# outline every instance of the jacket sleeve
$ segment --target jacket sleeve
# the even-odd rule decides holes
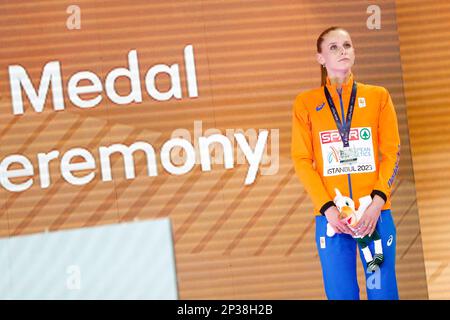
[[[327,191],[319,174],[313,165],[314,157],[314,153],[312,140],[311,125],[309,114],[300,97],[298,95],[293,105],[292,124],[291,147],[291,156],[294,163],[295,171],[302,184],[303,184],[315,207],[320,209],[321,214],[324,214],[325,210],[334,205],[333,201]]]
[[[395,178],[398,172],[399,159],[400,155],[400,140],[396,112],[389,93],[386,89],[384,89],[378,127],[378,147],[382,157],[379,164],[378,179],[373,189],[372,198],[377,194],[386,202],[388,197],[390,196],[392,186]]]

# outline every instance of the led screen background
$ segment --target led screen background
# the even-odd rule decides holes
[[[245,163],[228,170],[214,163],[211,172],[202,172],[198,163],[189,173],[178,176],[167,174],[158,162],[158,177],[147,177],[144,155],[136,153],[136,179],[127,180],[124,176],[122,158],[112,157],[113,181],[103,182],[97,165],[95,179],[85,186],[70,186],[60,175],[57,160],[49,165],[52,183],[48,189],[40,189],[37,175],[31,188],[18,194],[1,189],[0,236],[8,237],[41,232],[166,217],[172,218],[179,293],[181,299],[210,298],[268,298],[305,299],[324,298],[320,267],[314,241],[314,220],[312,205],[294,172],[290,156],[291,110],[295,95],[302,91],[320,85],[319,67],[314,59],[316,38],[322,30],[332,25],[340,25],[349,30],[356,48],[356,63],[353,71],[357,81],[386,87],[390,92],[397,111],[402,144],[400,171],[394,186],[392,210],[397,227],[397,272],[401,298],[427,298],[427,291],[408,132],[394,1],[377,1],[382,13],[381,30],[368,30],[366,23],[368,2],[361,1],[134,1],[126,4],[121,1],[77,1],[81,11],[81,30],[69,30],[66,26],[68,1],[16,2],[2,1],[0,69],[0,157],[21,153],[29,158],[37,171],[36,153],[54,150],[64,152],[74,147],[87,148],[98,161],[98,148],[116,143],[129,145],[137,141],[150,142],[157,151],[178,129],[186,129],[192,134],[214,128],[224,134],[227,129],[270,130],[268,153],[272,162],[259,167],[269,172],[276,167],[275,175],[258,175],[253,185],[243,185],[248,167]],[[130,50],[137,50],[143,98],[141,103],[116,105],[102,92],[102,102],[95,108],[79,109],[67,97],[67,80],[77,71],[90,70],[103,80],[113,68],[128,66],[127,55]],[[60,61],[65,98],[65,111],[54,112],[50,95],[41,114],[34,112],[26,101],[24,116],[12,115],[8,66],[18,64],[26,69],[34,85],[38,86],[43,66],[50,61]],[[143,78],[149,68],[159,63],[179,63],[182,83],[182,98],[161,102],[147,96]],[[198,98],[188,97],[183,59],[183,48],[190,44],[194,48],[198,90]],[[116,89],[123,94],[129,93],[129,81],[119,78]],[[168,77],[159,77],[156,85],[163,91],[169,88]]]

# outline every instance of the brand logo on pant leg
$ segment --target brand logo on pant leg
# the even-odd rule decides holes
[[[390,235],[389,240],[388,238],[387,245],[388,247],[392,245],[393,239],[393,235]]]
[[[320,247],[321,249],[325,249],[326,248],[326,244],[325,237],[320,237]]]

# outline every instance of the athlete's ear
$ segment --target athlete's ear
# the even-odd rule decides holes
[[[325,60],[322,55],[321,53],[316,53],[316,58],[317,62],[321,65],[324,65],[325,61]]]

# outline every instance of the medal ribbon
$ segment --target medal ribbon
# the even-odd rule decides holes
[[[355,102],[356,97],[357,89],[356,81],[353,82],[352,90],[350,98],[348,110],[346,118],[345,124],[341,123],[337,110],[332,99],[329,91],[325,85],[324,90],[326,98],[334,119],[342,141],[345,147],[349,147],[349,137],[351,125]]]

